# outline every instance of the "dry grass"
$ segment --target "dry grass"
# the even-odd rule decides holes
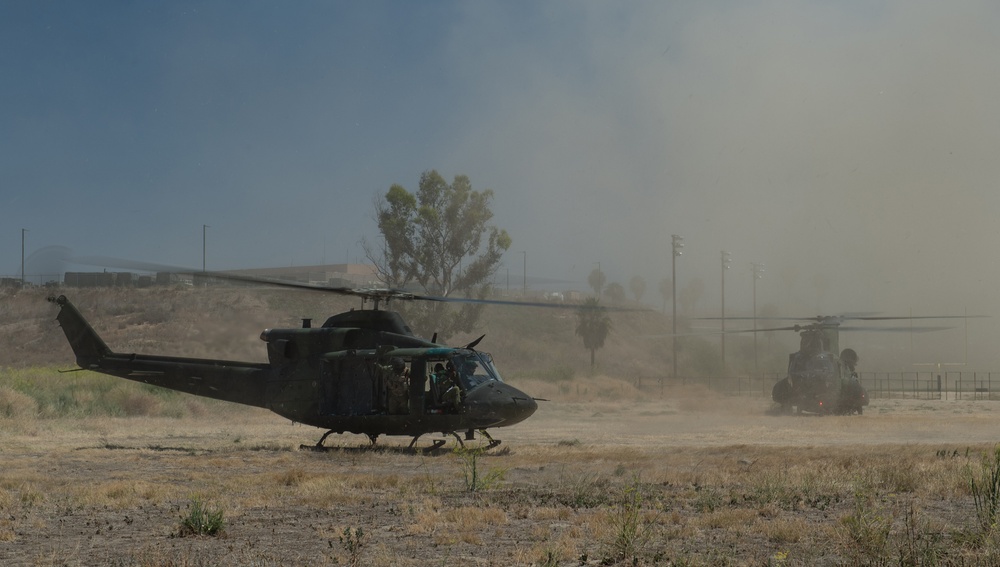
[[[63,434],[44,438],[8,433],[0,438],[5,466],[0,476],[0,560],[30,565],[109,563],[142,565],[255,564],[346,564],[351,557],[338,540],[345,529],[361,528],[368,538],[356,554],[364,565],[421,565],[455,561],[469,564],[542,565],[596,564],[625,554],[638,565],[670,564],[810,564],[822,557],[860,563],[895,560],[902,553],[980,560],[994,556],[996,546],[971,537],[972,500],[961,480],[968,458],[925,445],[811,446],[675,445],[663,441],[643,447],[589,442],[569,445],[531,439],[538,430],[519,430],[506,457],[484,456],[482,467],[502,466],[507,472],[503,483],[472,494],[465,489],[458,455],[419,456],[390,451],[302,453],[285,449],[255,450],[254,445],[287,446],[308,431],[251,413],[226,427],[240,430],[240,442],[210,421],[141,418],[41,420]],[[171,539],[187,504],[196,496],[225,511],[227,537]],[[595,413],[572,410],[558,416],[563,420]],[[583,422],[576,421],[577,432],[592,432]],[[989,446],[971,446],[974,458]]]

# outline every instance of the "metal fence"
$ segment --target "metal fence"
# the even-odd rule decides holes
[[[922,399],[985,400],[1000,399],[1000,372],[995,385],[991,372],[923,372],[904,371],[900,372],[859,372],[859,379],[868,392],[871,399]],[[732,396],[770,398],[773,385],[785,377],[785,373],[763,373],[755,375],[687,379],[687,384],[699,384]]]

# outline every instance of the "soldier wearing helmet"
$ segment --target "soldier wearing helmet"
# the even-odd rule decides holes
[[[406,367],[404,360],[398,357],[391,358],[389,367],[391,371],[388,373],[387,382],[387,405],[388,413],[394,415],[408,414],[409,371]]]

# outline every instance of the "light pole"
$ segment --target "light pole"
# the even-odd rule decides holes
[[[203,225],[203,272],[207,271],[206,270],[206,253],[207,249],[206,240],[206,236],[208,225]]]
[[[721,251],[721,328],[722,332],[721,339],[721,358],[723,365],[723,369],[725,369],[725,338],[726,340],[725,331],[725,276],[726,270],[730,269],[731,259],[731,254],[725,251]]]
[[[25,285],[25,235],[28,229],[21,228],[22,235],[21,250],[21,289],[24,289]]]
[[[764,265],[761,263],[757,263],[753,262],[751,266],[753,278],[753,314],[754,346],[755,374],[758,370],[757,336],[757,326],[756,291],[756,281],[761,278],[764,271]]]
[[[683,238],[677,235],[672,235],[672,347],[673,355],[672,353],[673,378],[677,379],[677,344],[676,289],[677,285],[676,270],[676,258],[682,254],[683,242]]]
[[[522,251],[523,257],[523,286],[522,297],[526,297],[526,251]]]

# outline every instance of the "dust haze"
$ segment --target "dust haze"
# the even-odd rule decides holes
[[[6,144],[11,185],[24,189],[0,214],[8,235],[0,255],[0,273],[18,272],[19,226],[30,228],[28,252],[48,244],[73,245],[75,251],[197,267],[202,262],[202,227],[207,224],[209,266],[218,269],[356,261],[361,237],[376,238],[370,200],[396,182],[414,190],[421,170],[468,175],[476,189],[494,189],[494,221],[515,240],[500,273],[563,282],[549,286],[587,291],[586,275],[599,264],[613,283],[641,274],[648,284],[644,302],[658,307],[657,283],[670,275],[670,234],[684,237],[684,254],[677,262],[678,288],[702,279],[705,293],[686,316],[718,316],[720,307],[720,251],[732,252],[732,268],[725,273],[727,316],[750,316],[753,303],[750,261],[766,264],[756,293],[757,310],[790,317],[865,311],[888,315],[994,315],[955,324],[954,330],[917,335],[849,334],[840,341],[859,350],[865,370],[896,370],[914,363],[965,363],[964,370],[992,371],[999,361],[996,235],[999,118],[998,8],[991,2],[763,3],[510,5],[506,3],[454,4],[419,12],[411,27],[389,8],[322,8],[322,15],[300,8],[275,15],[269,50],[254,32],[262,22],[235,21],[218,7],[160,18],[155,13],[123,15],[133,30],[107,29],[122,45],[99,45],[85,37],[57,58],[35,41],[61,41],[47,34],[18,50],[17,69],[56,58],[60,68],[74,65],[73,49],[117,61],[137,47],[134,58],[116,67],[129,78],[156,76],[155,88],[120,88],[105,68],[18,82],[13,100],[0,114],[18,148]],[[23,11],[8,19],[43,27],[59,17]],[[56,94],[42,107],[35,93],[78,91],[79,100]],[[22,35],[8,34],[7,43],[28,42]],[[180,30],[183,47],[167,39]],[[140,40],[144,27],[160,32]]]
[[[873,311],[885,315],[997,314],[994,220],[1000,199],[992,187],[998,168],[991,156],[998,142],[997,63],[993,60],[995,5],[962,2],[959,6],[893,2],[872,6],[761,3],[676,9],[652,6],[628,15],[611,8],[588,11],[566,52],[547,58],[526,47],[518,64],[503,66],[531,79],[518,82],[511,101],[494,109],[491,149],[510,147],[526,169],[513,185],[539,188],[516,201],[515,245],[527,231],[529,263],[563,271],[555,276],[584,277],[599,261],[611,280],[626,284],[632,274],[644,275],[654,305],[656,281],[670,276],[670,234],[684,236],[685,254],[676,262],[679,288],[697,277],[705,281],[706,293],[696,307],[700,315],[719,315],[720,250],[732,252],[733,266],[726,274],[727,315],[750,316],[753,308],[750,262],[764,262],[766,272],[757,285],[757,302],[784,316]],[[967,369],[995,368],[996,321],[978,320],[946,332],[917,335],[855,334],[841,340],[862,352],[863,363],[968,362]],[[456,163],[476,161],[471,142],[453,158]],[[502,76],[491,76],[489,86],[512,84]],[[508,161],[491,152],[498,171]],[[589,64],[560,66],[576,56]]]

